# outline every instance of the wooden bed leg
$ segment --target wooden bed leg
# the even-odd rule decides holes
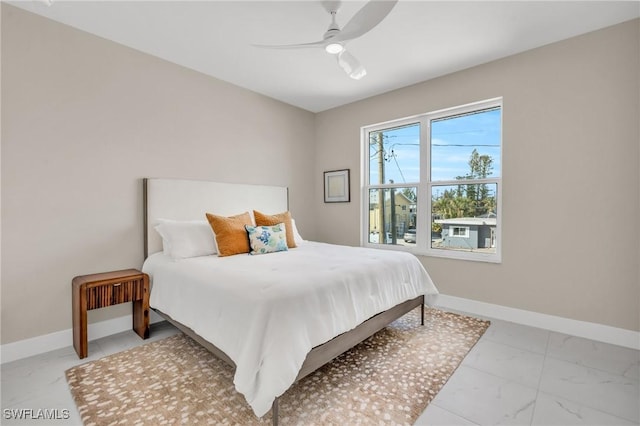
[[[277,398],[276,397],[272,405],[272,422],[273,426],[278,426],[279,412],[279,399]]]
[[[421,305],[421,324],[423,327],[425,323],[424,320],[425,306],[423,302]]]

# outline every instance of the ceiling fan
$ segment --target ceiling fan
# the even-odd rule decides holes
[[[331,16],[331,22],[322,40],[308,43],[283,45],[256,45],[257,47],[279,49],[312,48],[323,47],[328,54],[336,55],[338,63],[351,78],[358,80],[366,75],[366,70],[354,56],[346,50],[345,45],[348,41],[358,38],[377,26],[392,10],[398,0],[381,1],[377,0],[371,0],[362,7],[341,30],[336,21],[336,16],[341,5],[342,1],[321,1],[322,5]]]

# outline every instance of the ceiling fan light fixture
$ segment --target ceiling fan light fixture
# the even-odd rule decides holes
[[[344,50],[344,47],[339,43],[330,43],[325,46],[325,48],[326,52],[330,54],[338,54]]]
[[[361,66],[349,74],[349,77],[353,78],[351,79],[359,80],[367,75],[366,69],[365,69]]]
[[[337,59],[340,66],[352,79],[359,80],[367,75],[366,69],[362,66],[358,60],[345,49],[337,55]]]

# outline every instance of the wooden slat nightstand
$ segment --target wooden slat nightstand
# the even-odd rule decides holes
[[[123,270],[73,277],[72,285],[73,344],[80,359],[87,357],[88,350],[87,321],[87,310],[100,308],[127,302],[133,302],[133,329],[141,338],[145,339],[149,337],[149,276],[136,269]]]

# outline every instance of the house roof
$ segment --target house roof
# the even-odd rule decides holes
[[[496,226],[497,222],[497,219],[493,217],[485,218],[487,217],[465,217],[461,218],[438,219],[434,222],[440,224],[452,225],[456,225],[477,226],[483,225]]]

